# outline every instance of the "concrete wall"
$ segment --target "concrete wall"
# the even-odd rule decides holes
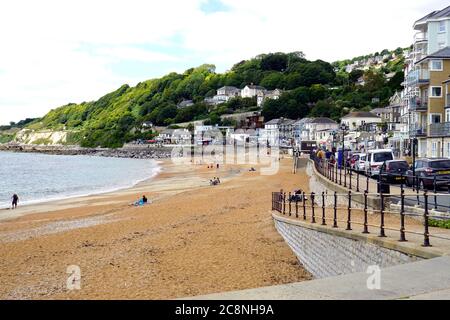
[[[383,268],[411,262],[421,260],[421,258],[383,247],[367,241],[336,235],[339,231],[331,232],[316,230],[321,227],[310,228],[301,222],[291,221],[286,218],[273,215],[276,228],[296,255],[305,268],[316,278],[323,278],[359,272],[366,272],[368,267],[375,265]]]

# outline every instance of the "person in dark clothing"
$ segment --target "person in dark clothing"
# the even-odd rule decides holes
[[[12,197],[12,209],[16,209],[18,204],[19,198],[17,194],[14,194]]]
[[[146,196],[144,195],[142,199],[143,203],[146,204],[148,203],[148,200]]]

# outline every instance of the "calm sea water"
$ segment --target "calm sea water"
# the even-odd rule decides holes
[[[130,187],[141,181],[154,176],[159,170],[157,163],[153,160],[111,158],[84,156],[62,156],[37,154],[0,152],[0,209],[10,206],[12,194],[17,193],[20,199],[19,205],[85,195],[107,192]]]

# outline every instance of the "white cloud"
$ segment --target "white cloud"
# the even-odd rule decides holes
[[[380,0],[376,2],[356,0],[339,1],[327,0],[310,1],[280,0],[222,0],[228,10],[206,14],[199,9],[207,0],[133,0],[125,1],[111,0],[39,0],[3,0],[0,11],[0,124],[30,116],[40,116],[50,109],[71,102],[79,102],[95,99],[125,83],[133,84],[144,79],[136,79],[134,73],[118,73],[113,65],[123,62],[150,64],[154,66],[146,78],[160,76],[168,69],[175,70],[186,69],[200,63],[215,63],[220,71],[224,71],[240,60],[249,58],[261,53],[280,51],[304,51],[308,58],[331,61],[411,44],[413,34],[412,25],[414,21],[432,10],[440,9],[449,4],[443,0]]]

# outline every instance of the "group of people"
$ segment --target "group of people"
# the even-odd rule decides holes
[[[335,155],[336,151],[336,148],[332,148],[332,150],[331,151],[325,148],[320,148],[317,150],[313,150],[313,154],[319,159],[322,160],[326,159],[327,160],[331,163],[334,164],[336,161]]]
[[[221,182],[219,178],[220,177],[215,177],[211,180],[210,181],[210,185],[212,186],[219,185]]]
[[[219,163],[217,163],[216,166],[213,165],[215,164],[211,164],[206,167],[209,169],[215,169],[213,168],[216,167],[216,169],[217,169],[221,168],[220,167]]]

